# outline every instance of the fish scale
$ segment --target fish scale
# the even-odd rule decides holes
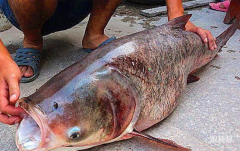
[[[135,136],[144,138],[158,143],[160,147],[166,147],[179,150],[189,151],[190,149],[182,147],[171,141],[163,139],[159,139],[139,132],[148,128],[163,120],[176,108],[188,82],[196,81],[199,79],[192,75],[192,72],[210,62],[216,55],[239,27],[239,21],[237,21],[218,37],[216,41],[218,48],[212,51],[208,50],[208,44],[204,43],[197,34],[183,30],[191,15],[185,15],[153,29],[144,31],[120,38],[106,45],[99,48],[81,60],[72,65],[55,76],[33,94],[26,98],[19,99],[19,104],[27,113],[16,134],[16,142],[20,151],[47,151],[52,149],[65,147],[65,149],[79,150],[130,138]],[[41,133],[35,133],[29,130],[29,134],[25,138],[24,130],[33,129],[33,126],[35,131]],[[30,139],[33,138],[41,138],[39,144]],[[24,137],[24,141],[19,139]],[[33,124],[25,124],[30,122]]]

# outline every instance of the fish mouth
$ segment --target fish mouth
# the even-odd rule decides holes
[[[27,98],[24,98],[19,101],[19,105],[26,111],[26,114],[24,114],[24,117],[20,124],[19,124],[16,135],[16,144],[19,150],[22,151],[37,151],[42,150],[44,145],[46,142],[47,138],[46,133],[47,135],[47,130],[43,126],[44,120],[43,122],[44,116],[41,112],[37,107],[33,107],[27,100]]]

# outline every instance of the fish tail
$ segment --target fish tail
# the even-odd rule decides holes
[[[236,31],[238,29],[240,29],[240,19],[237,20],[226,30],[216,38],[216,43],[218,47],[218,50],[221,51],[222,49],[222,48],[232,36]]]

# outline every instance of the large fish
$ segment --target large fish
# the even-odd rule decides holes
[[[235,23],[216,39],[218,49],[211,51],[208,47],[197,34],[183,30],[191,15],[186,15],[175,19],[159,27],[141,32],[118,39],[96,50],[78,62],[69,67],[55,76],[32,95],[19,101],[20,105],[27,113],[17,129],[16,142],[20,151],[44,151],[62,147],[71,147],[74,149],[84,149],[137,136],[144,137],[173,148],[185,150],[189,150],[175,144],[170,141],[158,139],[139,132],[150,127],[166,118],[176,107],[179,103],[179,98],[183,93],[187,84],[188,75],[193,71],[203,66],[212,60],[234,33],[239,26],[239,22]]]

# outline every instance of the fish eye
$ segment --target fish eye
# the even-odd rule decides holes
[[[81,136],[81,132],[80,128],[76,127],[74,127],[70,129],[68,135],[70,139],[76,139],[80,137]]]
[[[54,109],[57,109],[58,108],[58,104],[59,103],[55,102],[53,104]]]
[[[80,135],[77,131],[76,133],[73,133],[70,137],[71,139],[75,139],[81,136]]]

